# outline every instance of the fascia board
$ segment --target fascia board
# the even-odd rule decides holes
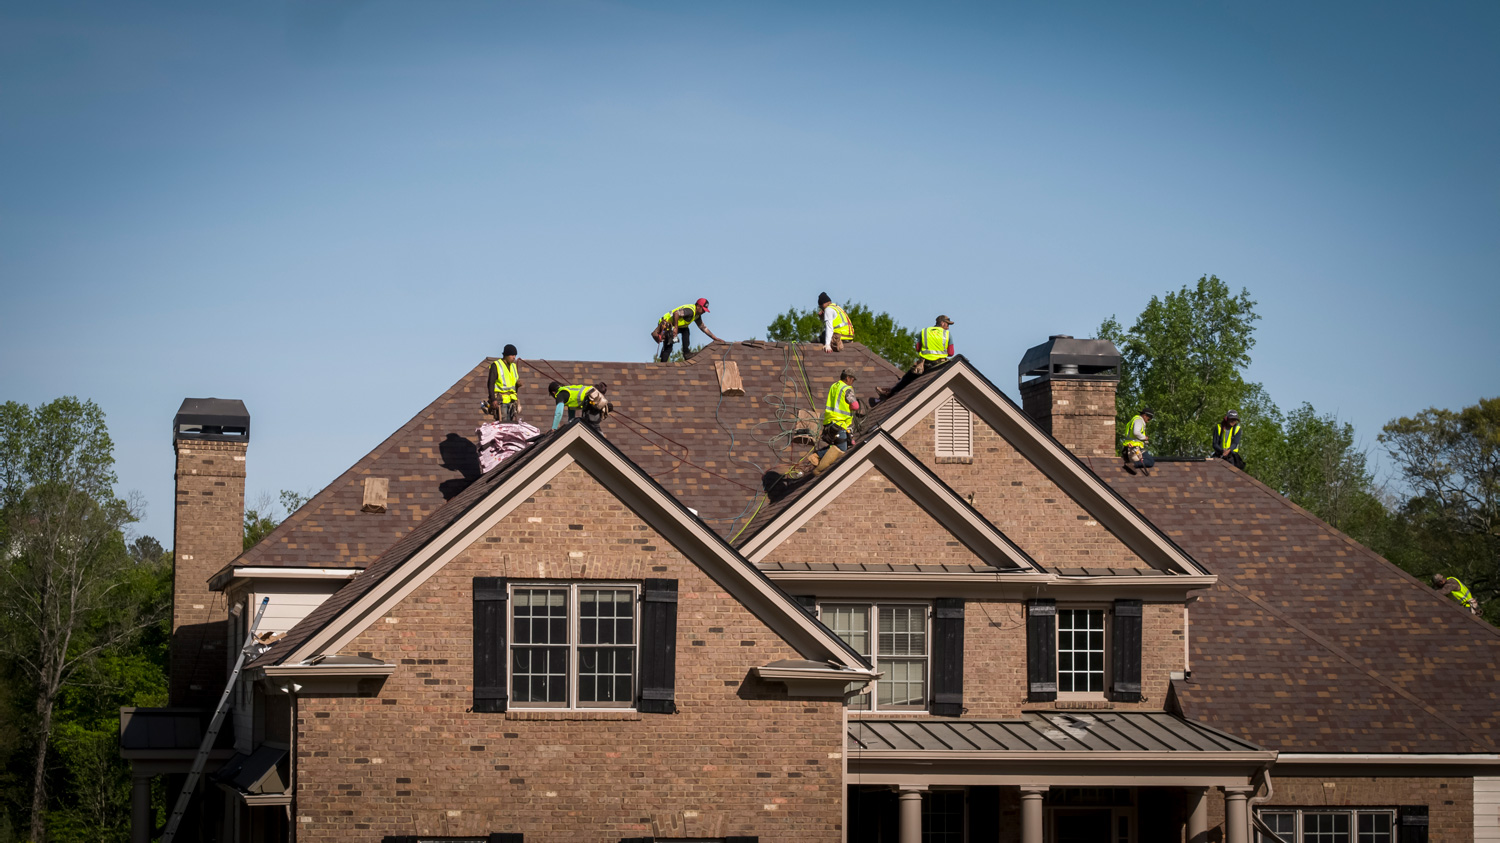
[[[283,664],[267,666],[261,669],[267,678],[290,678],[299,680],[303,678],[366,678],[389,677],[397,666],[392,664],[322,665]]]
[[[1151,523],[1112,492],[1107,485],[1061,445],[1041,431],[1017,406],[970,368],[965,361],[959,361],[924,389],[927,397],[902,407],[883,423],[882,429],[898,440],[950,397],[956,397],[969,409],[976,413],[1033,464],[1037,466],[1070,497],[1138,555],[1160,568],[1175,569],[1187,574],[1201,575],[1209,573],[1183,551],[1159,533]]]
[[[217,573],[209,582],[210,590],[222,590],[240,580],[258,581],[281,580],[304,580],[327,581],[347,580],[362,572],[364,568],[323,568],[258,566],[236,567],[230,566]]]
[[[781,514],[782,523],[761,531],[741,552],[753,562],[760,562],[784,542],[796,535],[796,531],[866,474],[872,467],[881,471],[906,495],[982,560],[1002,571],[1036,572],[1041,568],[1002,533],[970,507],[950,488],[945,485],[893,438],[883,431],[878,431],[847,459],[852,465],[839,465],[833,471],[845,471],[797,501],[789,511]]]
[[[1489,753],[1419,754],[1396,753],[1392,754],[1348,753],[1283,753],[1279,755],[1277,766],[1290,765],[1335,765],[1339,764],[1358,765],[1421,766],[1491,766],[1500,765],[1500,754]]]

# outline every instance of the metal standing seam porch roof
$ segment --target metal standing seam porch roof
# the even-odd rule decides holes
[[[920,720],[916,719],[850,720],[847,745],[852,758],[885,755],[913,756],[934,753],[988,754],[999,753],[1057,757],[1065,754],[1083,762],[1102,753],[1169,753],[1192,756],[1228,753],[1265,753],[1261,747],[1194,722],[1161,712],[1055,712],[1026,712],[1018,720]]]

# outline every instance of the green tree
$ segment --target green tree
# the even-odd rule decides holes
[[[1460,577],[1482,603],[1488,620],[1500,622],[1500,529],[1500,398],[1489,398],[1457,411],[1430,408],[1412,417],[1401,417],[1386,424],[1379,438],[1412,494],[1402,507],[1403,519],[1422,535],[1416,540],[1429,551],[1427,569],[1413,573],[1442,573]]]
[[[1275,442],[1278,436],[1279,415],[1260,384],[1246,381],[1241,373],[1251,362],[1250,351],[1254,346],[1254,323],[1259,319],[1247,289],[1233,295],[1226,284],[1215,276],[1203,276],[1196,284],[1151,300],[1127,332],[1112,316],[1101,325],[1098,336],[1115,342],[1123,358],[1117,407],[1120,430],[1145,405],[1156,410],[1150,432],[1152,452],[1167,456],[1201,456],[1208,453],[1214,426],[1227,410],[1239,410],[1244,428],[1246,461],[1253,460],[1257,443]]]
[[[32,841],[46,840],[49,758],[56,727],[55,716],[62,699],[101,658],[128,645],[146,628],[162,620],[132,587],[135,564],[126,547],[122,529],[136,518],[132,506],[115,497],[112,446],[101,409],[92,403],[66,396],[33,409],[13,401],[0,406],[0,655],[31,690],[29,821]]]
[[[1281,450],[1274,461],[1274,472],[1261,479],[1334,527],[1367,544],[1375,543],[1388,513],[1378,495],[1368,464],[1368,454],[1358,447],[1353,426],[1332,415],[1319,415],[1310,404],[1305,403],[1286,416]]]
[[[883,312],[877,314],[864,304],[851,302],[844,305],[854,329],[855,339],[897,367],[905,369],[913,363],[917,355],[918,331],[900,326],[890,314]],[[767,327],[768,339],[778,342],[815,342],[821,338],[824,322],[816,309],[807,310],[792,308],[777,317]]]
[[[290,515],[308,501],[311,496],[290,490],[280,490],[279,499],[281,511],[278,518],[277,506],[268,493],[262,493],[252,505],[244,512],[242,550],[248,550],[276,529],[284,518]]]

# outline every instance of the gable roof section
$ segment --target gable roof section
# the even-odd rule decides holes
[[[987,565],[966,567],[966,571],[988,571],[1039,572],[1040,566],[941,480],[934,473],[885,431],[879,431],[856,447],[816,482],[808,482],[756,516],[739,545],[740,551],[753,562],[764,563],[768,556],[799,529],[870,471],[877,469]]]
[[[1096,469],[1220,577],[1191,609],[1191,681],[1174,683],[1174,693],[1186,715],[1282,751],[1359,752],[1494,752],[1500,732],[1500,632],[1253,478],[1220,461],[1158,463],[1150,477],[1129,476],[1110,460],[1094,459]]]
[[[839,354],[809,353],[821,346],[749,341],[713,345],[685,363],[651,363],[521,360],[520,399],[525,417],[543,427],[549,424],[554,400],[545,394],[547,383],[609,382],[609,395],[622,412],[606,420],[601,429],[621,451],[719,532],[727,535],[761,489],[765,471],[783,467],[765,441],[795,426],[799,407],[821,417],[823,394],[842,368],[854,369],[864,383],[877,383],[900,375],[890,364],[856,342]],[[289,517],[266,538],[225,567],[366,567],[479,477],[474,428],[487,419],[479,411],[491,358],[481,362]],[[368,476],[388,477],[390,506],[385,514],[361,513],[363,481]],[[714,363],[735,361],[744,386],[745,396],[721,396]]]
[[[894,442],[953,396],[974,412],[1123,544],[1157,570],[1176,574],[1205,575],[1204,569],[1073,454],[1035,424],[1025,413],[960,355],[936,371],[927,372],[891,398],[876,405],[863,421],[868,442],[883,435]],[[758,515],[746,531],[752,537],[741,541],[741,546],[752,559],[763,559],[762,536],[785,536],[783,521],[807,517],[797,501],[814,493],[814,489],[831,483],[850,467],[841,466],[813,480]],[[839,462],[858,462],[864,445],[855,448]]]
[[[805,657],[863,670],[869,667],[862,658],[739,555],[682,504],[589,426],[577,421],[541,439],[476,482],[427,519],[366,570],[333,595],[251,664],[252,668],[291,662],[300,663],[320,655],[337,652],[428,578],[569,465],[579,465]]]

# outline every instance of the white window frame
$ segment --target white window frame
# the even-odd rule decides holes
[[[511,582],[508,587],[506,626],[506,677],[510,708],[529,710],[633,710],[640,693],[641,621],[642,589],[639,583],[593,581],[571,582],[524,582]],[[580,671],[580,637],[579,593],[585,590],[627,590],[631,592],[633,649],[630,700],[609,702],[579,701]],[[562,705],[552,701],[540,702],[523,702],[517,700],[515,681],[515,651],[535,644],[517,644],[515,632],[516,596],[520,591],[565,590],[567,646],[566,700]]]
[[[972,459],[974,435],[973,413],[955,397],[950,396],[948,400],[938,407],[934,414],[935,456],[941,459]]]
[[[1285,843],[1323,843],[1323,835],[1307,838],[1306,815],[1343,815],[1348,817],[1349,829],[1346,843],[1395,843],[1399,840],[1398,811],[1394,808],[1347,808],[1336,806],[1285,807],[1257,807],[1257,815],[1264,821],[1270,815],[1290,815],[1293,819],[1292,836]],[[1373,836],[1361,837],[1360,819],[1366,816],[1383,816],[1389,819],[1388,831],[1383,840]],[[1273,839],[1256,830],[1255,835],[1256,843],[1274,843]]]
[[[1105,604],[1080,603],[1057,606],[1057,617],[1055,639],[1057,697],[1059,701],[1107,700],[1111,679],[1111,607]],[[1063,650],[1062,643],[1064,614],[1075,611],[1097,611],[1101,613],[1101,688],[1096,691],[1064,691],[1062,678],[1064,673],[1062,656]],[[1092,652],[1074,650],[1070,652]]]
[[[860,654],[872,663],[876,672],[884,672],[880,666],[879,624],[881,609],[916,609],[921,611],[923,620],[923,644],[921,656],[897,655],[885,655],[886,659],[905,661],[920,661],[923,668],[922,702],[918,705],[884,706],[879,705],[881,683],[890,681],[883,677],[870,683],[867,691],[850,699],[848,710],[862,713],[885,712],[927,712],[931,696],[932,670],[932,604],[918,601],[881,602],[877,601],[833,600],[818,603],[818,618],[823,619],[825,610],[844,608],[865,609],[868,614],[867,632],[872,652]]]

